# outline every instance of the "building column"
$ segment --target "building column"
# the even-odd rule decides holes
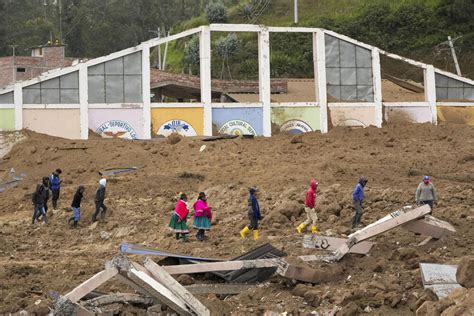
[[[372,59],[373,81],[373,88],[375,108],[375,121],[376,127],[380,128],[382,127],[383,119],[382,92],[381,70],[380,59],[380,54],[378,48],[372,48]]]
[[[262,117],[263,121],[263,136],[267,137],[271,137],[271,91],[270,58],[269,33],[268,28],[262,28],[258,35],[258,44],[259,48],[258,53],[259,63],[258,61],[259,69],[259,93],[260,101],[263,107],[263,113]]]
[[[23,129],[23,102],[22,87],[20,83],[15,83],[14,86],[14,96],[15,116],[15,130],[19,131]]]
[[[88,101],[88,70],[86,64],[81,64],[79,67],[79,93],[80,115],[80,138],[86,140],[88,139],[89,128]]]
[[[320,110],[320,129],[321,133],[328,133],[328,110],[327,95],[326,72],[325,47],[325,36],[323,30],[319,30],[313,34],[313,62],[314,66],[315,86],[315,91],[316,99],[318,103]]]
[[[150,66],[150,45],[143,42],[142,47],[142,88],[143,110],[143,139],[151,139],[151,105]]]
[[[205,136],[212,136],[212,112],[211,71],[211,32],[209,26],[203,26],[201,32],[199,33],[200,47],[200,78],[201,100],[200,100],[203,105],[203,118],[204,132],[203,130]]]
[[[429,103],[432,119],[432,124],[437,125],[437,116],[436,93],[436,86],[434,66],[432,65],[427,65],[427,67],[424,71],[424,77],[425,97],[425,101]]]

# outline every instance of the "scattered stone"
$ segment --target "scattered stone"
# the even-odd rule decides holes
[[[186,274],[180,274],[176,279],[181,285],[185,286],[195,284],[195,280],[190,276]]]
[[[349,303],[343,307],[341,311],[336,314],[339,316],[354,316],[358,315],[362,312],[358,305],[356,303],[352,302]]]
[[[293,289],[291,292],[293,295],[297,296],[304,297],[305,293],[309,291],[312,287],[304,284],[297,284]]]
[[[89,230],[93,230],[97,228],[98,222],[96,222],[92,223],[89,227]]]
[[[458,283],[464,287],[469,288],[473,288],[474,286],[474,256],[467,256],[460,259],[462,260],[459,263],[458,268],[456,274],[456,276]]]
[[[296,218],[298,218],[303,210],[302,205],[296,202],[287,202],[282,204],[277,207],[277,211],[281,214],[285,216],[289,219],[293,216]]]
[[[314,290],[313,290],[305,293],[304,296],[305,301],[311,306],[315,307],[319,307],[319,306],[321,303],[321,296],[319,292]]]
[[[386,287],[382,282],[376,281],[371,281],[369,285],[374,288],[376,288],[383,291],[386,291]]]
[[[111,236],[112,234],[108,232],[102,231],[100,233],[100,238],[106,240],[108,240]]]

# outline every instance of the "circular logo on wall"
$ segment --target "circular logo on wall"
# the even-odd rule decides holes
[[[175,119],[168,121],[161,125],[157,132],[158,135],[168,136],[173,133],[177,133],[183,136],[197,136],[197,134],[194,128],[187,122],[183,120]]]
[[[305,122],[300,120],[295,119],[293,120],[289,120],[282,124],[280,128],[280,132],[285,132],[291,134],[299,134],[303,133],[312,132],[313,131],[311,127]]]
[[[230,120],[232,121],[228,121],[224,124],[222,126],[219,130],[220,135],[221,134],[236,135],[254,135],[256,136],[257,134],[255,130],[249,123],[242,120]]]
[[[131,125],[126,122],[119,120],[112,120],[104,123],[99,126],[96,130],[96,132],[105,138],[116,138],[133,139],[137,139],[137,135]]]

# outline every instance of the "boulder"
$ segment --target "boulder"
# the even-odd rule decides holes
[[[321,294],[317,291],[313,290],[305,293],[304,296],[305,301],[311,306],[314,307],[319,307],[319,306],[321,303]]]
[[[456,275],[457,280],[459,284],[466,288],[473,288],[474,286],[474,256],[467,256],[460,259],[462,260],[459,263]]]

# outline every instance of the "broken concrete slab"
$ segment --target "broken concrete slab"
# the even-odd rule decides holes
[[[316,236],[308,235],[303,236],[303,248],[319,249],[324,250],[333,251],[337,249],[342,245],[347,243],[348,239],[344,238],[340,238],[320,235]],[[361,254],[364,255],[368,254],[375,243],[366,241],[356,244],[350,249],[349,253]]]
[[[456,277],[456,272],[459,266],[455,265],[434,264],[430,263],[420,263],[420,270],[423,284],[425,288],[429,288],[433,290],[437,295],[439,299],[447,297],[451,291],[457,288],[461,287],[458,283]]]
[[[105,305],[117,303],[132,304],[139,304],[149,306],[153,305],[155,301],[152,297],[144,296],[139,294],[123,293],[115,293],[108,295],[103,295],[89,300],[84,303],[84,307],[99,307]]]
[[[139,169],[136,167],[127,167],[123,168],[106,168],[105,170],[97,172],[102,176],[112,176],[120,174],[128,173],[137,171]]]
[[[439,239],[443,237],[456,232],[456,229],[449,223],[445,221],[436,218],[430,215],[426,215],[423,219],[420,219],[403,225],[403,229],[404,228],[410,231],[424,235],[430,236],[434,238]]]

